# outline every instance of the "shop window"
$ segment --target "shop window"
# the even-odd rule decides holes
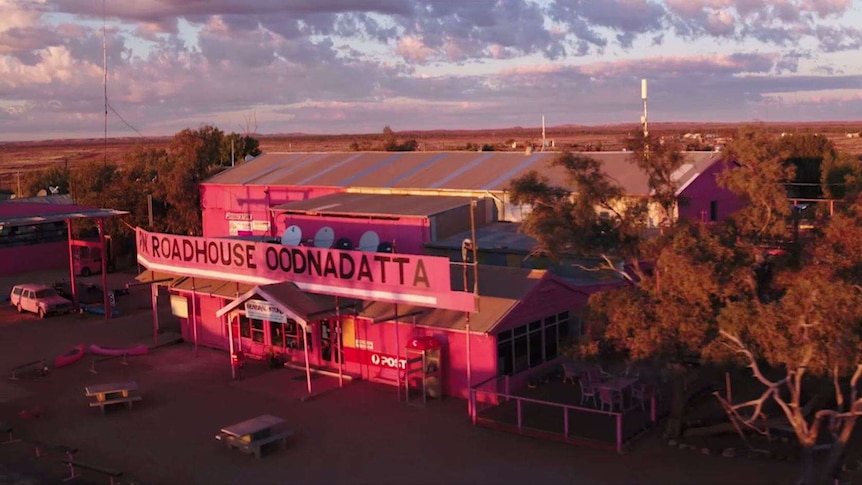
[[[240,316],[240,320],[239,324],[240,330],[240,336],[243,338],[251,338],[251,323],[249,319],[244,316]]]
[[[286,323],[282,323],[270,322],[270,341],[271,345],[288,349],[297,349],[302,350],[303,347],[301,331],[301,326],[297,324],[294,320],[288,319]]]
[[[264,322],[261,320],[251,319],[251,337],[253,342],[260,343],[265,343],[264,332]]]

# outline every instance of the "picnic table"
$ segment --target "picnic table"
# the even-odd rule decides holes
[[[235,448],[246,453],[253,453],[257,458],[261,458],[263,448],[268,445],[278,443],[284,446],[288,437],[293,434],[292,430],[283,428],[285,420],[279,417],[270,415],[262,415],[229,426],[223,427],[215,438],[222,441],[230,448]]]
[[[612,377],[603,381],[593,384],[593,387],[600,389],[605,389],[620,395],[621,401],[624,407],[626,397],[628,397],[629,404],[631,404],[631,400],[630,391],[631,387],[640,380],[636,377],[631,377],[620,376],[616,377]]]
[[[89,403],[90,407],[99,407],[104,415],[106,406],[114,404],[126,404],[131,410],[133,402],[141,400],[141,396],[134,393],[139,389],[137,382],[132,381],[127,382],[109,383],[85,386],[85,395],[88,397],[95,397],[95,399]]]

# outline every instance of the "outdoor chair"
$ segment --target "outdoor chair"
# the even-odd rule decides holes
[[[603,388],[599,388],[598,391],[599,399],[601,403],[601,409],[604,410],[606,406],[608,411],[614,411],[619,408],[622,409],[622,396],[619,392],[615,392],[609,389]]]
[[[632,400],[639,404],[642,410],[646,411],[646,405],[652,397],[654,392],[654,388],[647,384],[639,382],[632,386]]]
[[[591,384],[595,384],[603,382],[607,378],[611,376],[604,372],[599,368],[594,367],[586,371],[586,376],[588,380]]]
[[[594,406],[598,405],[596,398],[597,393],[597,389],[592,385],[588,379],[582,376],[578,378],[579,386],[580,384],[581,398],[581,405],[583,406],[587,400],[592,400]]]
[[[562,363],[561,365],[563,372],[564,377],[563,382],[571,381],[572,385],[576,383],[576,380],[580,378],[581,372],[575,363],[568,362],[566,363]]]

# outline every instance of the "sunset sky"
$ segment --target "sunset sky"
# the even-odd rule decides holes
[[[212,124],[227,132],[284,133],[380,133],[387,124],[394,130],[471,129],[540,126],[543,114],[548,125],[638,123],[642,110],[640,78],[647,78],[650,121],[783,121],[862,120],[862,0],[139,0],[0,0],[0,141],[60,138],[100,138],[104,135],[103,24],[107,46],[108,137],[143,136],[171,135],[184,128]]]

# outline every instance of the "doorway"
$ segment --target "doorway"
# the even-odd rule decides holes
[[[341,353],[339,348],[335,320],[324,319],[319,322],[321,351],[321,360],[323,364],[331,363],[332,364],[337,364],[341,362]]]

